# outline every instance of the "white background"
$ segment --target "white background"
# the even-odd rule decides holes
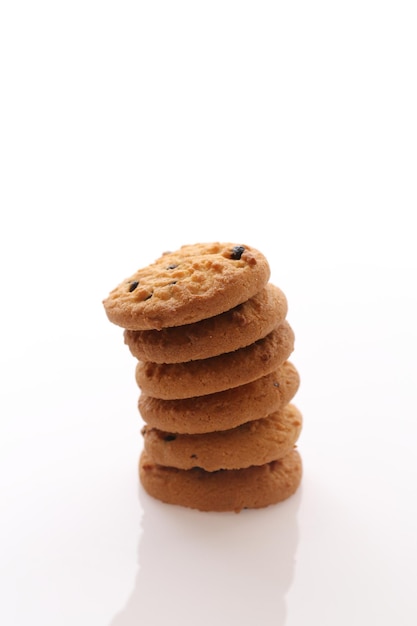
[[[417,256],[416,252],[417,58],[415,2],[402,0],[334,2],[199,1],[4,1],[0,9],[0,314],[0,623],[6,626],[185,626],[197,624],[288,626],[413,626],[417,623],[416,452]],[[249,244],[261,249],[271,262],[272,278],[286,293],[297,344],[292,359],[303,380],[295,401],[305,417],[299,447],[304,463],[303,485],[294,497],[277,507],[237,514],[206,514],[164,505],[147,497],[138,486],[136,468],[141,442],[133,359],[123,343],[121,330],[108,322],[101,301],[120,280],[166,251],[187,243],[216,240]]]

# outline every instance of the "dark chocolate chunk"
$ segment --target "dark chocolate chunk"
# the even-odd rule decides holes
[[[133,281],[132,283],[131,281],[129,288],[129,292],[133,292],[138,286],[139,285],[139,281]]]
[[[176,439],[176,435],[170,434],[166,434],[163,439],[167,442],[174,441]]]
[[[236,246],[232,249],[231,254],[231,259],[234,260],[240,260],[240,259],[242,255],[245,250],[244,246]]]
[[[165,269],[174,269],[179,266],[176,264],[171,264]]]

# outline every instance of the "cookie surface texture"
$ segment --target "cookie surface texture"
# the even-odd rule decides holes
[[[138,408],[143,420],[150,426],[173,433],[196,434],[231,429],[249,421],[265,417],[271,413],[278,410],[290,402],[299,388],[300,378],[298,371],[292,363],[288,361],[273,372],[252,382],[242,386],[205,396],[176,400],[163,400],[151,397],[143,393],[139,395]]]
[[[239,349],[248,345],[264,337],[268,334],[285,319],[287,312],[287,301],[283,291],[269,282],[266,287],[250,299],[234,308],[218,315],[189,325],[166,328],[159,331],[155,330],[142,331],[124,330],[124,340],[133,356],[140,360],[161,363],[177,363],[208,358]]]
[[[283,457],[292,450],[300,434],[302,425],[302,417],[300,412],[295,406],[290,404],[280,411],[275,412],[267,417],[257,420],[248,422],[234,429],[197,435],[177,435],[145,426],[142,431],[145,450],[156,464],[187,470],[195,467],[199,467],[210,472],[222,469],[239,469],[257,465],[262,465]]]
[[[302,464],[299,452],[295,449],[282,458],[264,465],[235,470],[221,470],[211,473],[198,468],[184,470],[157,465],[144,450],[141,455],[139,465],[139,473],[141,484],[149,495],[166,503],[183,506],[200,510],[221,512],[232,511],[238,512],[246,508],[262,508],[282,501],[294,494],[300,483],[302,475]]]
[[[148,330],[190,324],[225,312],[253,297],[265,287],[270,277],[270,268],[266,257],[258,250],[247,245],[230,243],[200,243],[182,246],[178,251],[165,253],[153,263],[137,271],[113,289],[103,303],[108,319],[113,323],[129,330]]]
[[[163,399],[177,399],[210,394],[243,385],[272,372],[288,359],[294,348],[294,333],[288,322],[284,321],[274,330],[264,338],[244,348],[211,358],[183,363],[169,364],[159,364],[151,362],[138,362],[136,369],[136,381],[141,390],[151,396]]]

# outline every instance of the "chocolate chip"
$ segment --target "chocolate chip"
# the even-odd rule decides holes
[[[192,454],[191,456],[190,454],[190,458],[195,459],[197,459],[198,458],[196,454]]]
[[[131,281],[129,288],[129,292],[133,292],[138,286],[139,285],[139,281],[133,281],[132,283]]]
[[[167,434],[163,439],[167,442],[174,441],[176,439],[176,435],[171,434]]]
[[[153,292],[149,293],[144,299],[144,301],[148,300],[149,299],[153,296]]]
[[[234,260],[240,260],[241,257],[245,250],[246,249],[242,246],[236,246],[232,249],[231,254],[231,259]]]
[[[167,270],[174,269],[179,266],[176,264],[169,264],[171,265],[167,266],[166,270],[167,268]]]

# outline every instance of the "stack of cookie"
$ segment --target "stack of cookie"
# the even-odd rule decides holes
[[[302,415],[291,402],[299,387],[299,375],[293,364],[288,361],[294,347],[294,333],[287,320],[287,301],[283,292],[270,282],[270,266],[264,255],[250,246],[227,243],[185,245],[177,251],[166,253],[150,265],[139,270],[113,290],[103,302],[109,320],[125,329],[124,340],[137,361],[136,380],[140,389],[139,410],[145,424],[143,429],[144,445],[139,464],[141,484],[149,494],[162,501],[207,511],[239,511],[244,508],[260,508],[282,501],[294,493],[299,486],[302,471],[301,460],[296,445],[302,426]]]

